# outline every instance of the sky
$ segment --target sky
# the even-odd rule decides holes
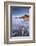
[[[24,15],[29,14],[29,8],[27,7],[12,7],[11,5],[11,15],[14,16],[20,16]]]

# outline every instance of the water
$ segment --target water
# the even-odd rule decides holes
[[[12,24],[15,30],[16,26],[18,29],[19,24],[21,26],[25,26],[27,28],[29,25],[29,21],[24,21],[24,19],[17,18],[13,16],[12,17]]]

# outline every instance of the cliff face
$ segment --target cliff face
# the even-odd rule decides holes
[[[28,16],[23,16],[21,17],[18,18],[25,20],[23,19],[28,19],[30,17]]]

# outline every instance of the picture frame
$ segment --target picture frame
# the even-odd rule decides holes
[[[7,43],[7,44],[16,44],[16,43],[34,43],[35,42],[35,3],[30,3],[30,2],[12,2],[12,1],[6,1],[6,2],[4,2],[4,43]],[[11,35],[10,35],[10,31],[12,31],[12,26],[13,25],[12,22],[13,22],[12,16],[14,15],[10,16],[10,14],[12,10],[12,14],[14,14],[15,15],[16,14],[16,11],[17,11],[17,14],[20,14],[19,11],[22,13],[23,11],[22,10],[26,9],[24,12],[25,12],[25,14],[27,13],[26,11],[29,11],[27,15],[30,15],[30,22],[29,22],[29,25],[30,25],[29,27],[30,27],[30,31],[29,31],[30,33],[29,33],[29,36],[26,36],[26,37],[23,36],[23,37],[19,37],[20,36],[16,37],[15,35],[14,37],[12,36],[12,37],[10,37]],[[30,8],[30,10],[26,10]],[[14,10],[14,9],[18,9],[18,10]],[[13,10],[11,9],[12,6]],[[22,9],[21,11],[20,11],[20,9]],[[23,7],[25,8],[23,9]],[[18,7],[16,8],[16,7]],[[18,8],[19,7],[19,8]],[[21,7],[22,7],[22,8]],[[19,10],[19,11],[18,11]],[[14,11],[15,11],[15,12]],[[22,11],[22,12],[21,12]],[[14,23],[15,23],[15,22]]]

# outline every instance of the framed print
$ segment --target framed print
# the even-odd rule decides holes
[[[5,30],[4,33],[5,31],[4,35],[5,37],[4,38],[4,42],[7,43],[31,43],[35,42],[35,3],[31,3],[27,2],[29,3],[25,2],[12,2],[8,1],[10,2],[6,1],[8,2],[4,2],[4,9],[5,13],[4,16],[5,20],[4,18],[5,23],[4,30]]]

